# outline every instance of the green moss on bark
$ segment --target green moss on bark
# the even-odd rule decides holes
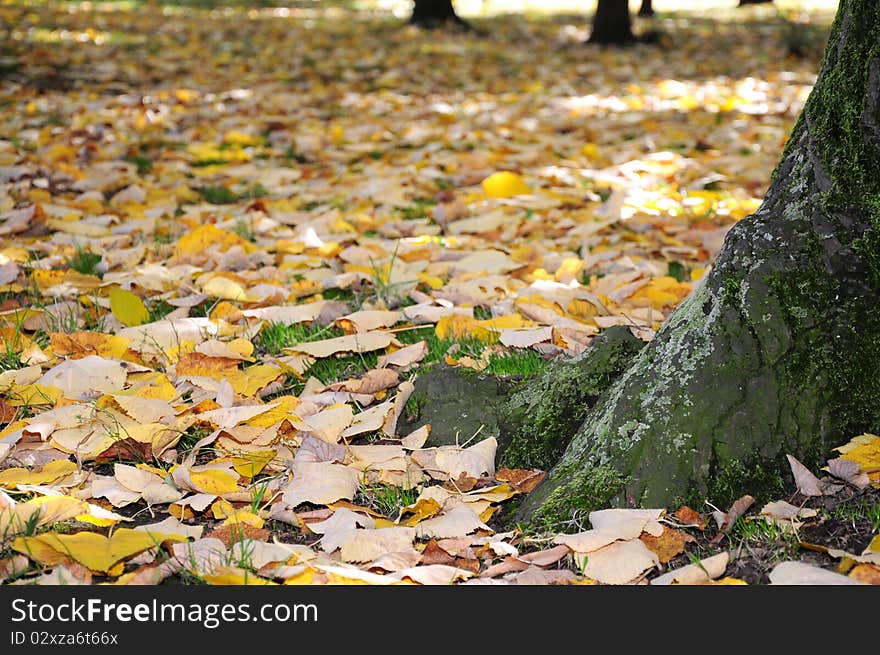
[[[526,524],[529,529],[551,531],[568,527],[573,524],[578,527],[585,527],[584,523],[590,511],[609,506],[613,498],[628,481],[615,468],[603,466],[588,469],[573,467],[565,468],[559,472],[565,479],[564,483],[553,488],[547,487],[538,492],[541,501],[537,510],[531,513]]]
[[[537,378],[528,380],[512,397],[508,405],[506,419],[507,428],[512,435],[510,441],[501,454],[500,463],[504,466],[512,467],[548,469],[555,465],[595,401],[625,369],[644,344],[633,336],[627,327],[610,328],[594,341],[586,351],[576,358],[553,363],[544,374]]]

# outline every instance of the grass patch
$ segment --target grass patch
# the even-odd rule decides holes
[[[358,376],[376,367],[378,362],[378,352],[374,351],[341,357],[328,357],[317,360],[307,371],[307,375],[317,377],[323,384],[329,384]]]
[[[514,349],[504,353],[493,354],[485,371],[496,376],[514,376],[531,377],[543,373],[548,363],[538,352],[528,349]]]
[[[239,198],[238,194],[226,187],[220,186],[205,186],[197,189],[198,194],[207,202],[213,204],[231,204],[237,202]]]
[[[403,487],[379,483],[361,483],[358,490],[356,501],[380,513],[390,519],[394,519],[399,515],[402,508],[414,504],[418,497],[418,490],[408,485]]]
[[[281,354],[283,348],[291,347],[303,343],[343,336],[344,332],[340,328],[331,325],[323,326],[316,324],[300,323],[292,324],[270,323],[262,328],[253,343],[261,354],[277,355]]]
[[[76,245],[74,255],[65,261],[66,267],[84,275],[92,275],[102,279],[103,273],[97,270],[98,265],[102,259],[102,255],[88,251],[80,245]]]
[[[828,515],[832,518],[843,521],[851,525],[855,528],[863,524],[870,524],[872,533],[880,532],[880,504],[876,500],[872,500],[868,498],[860,498],[842,504],[829,511]]]
[[[242,217],[239,217],[236,221],[232,231],[243,239],[252,243],[256,243],[256,234],[254,228],[253,220]]]
[[[197,193],[207,202],[214,204],[232,204],[242,200],[250,200],[268,196],[269,192],[260,182],[247,187],[239,192],[224,186],[207,186],[196,188]]]
[[[798,558],[800,550],[799,539],[795,531],[786,528],[772,521],[758,517],[739,517],[730,530],[729,536],[732,544],[736,544],[753,549],[760,548],[764,550],[768,558],[772,561]]]
[[[154,322],[164,318],[177,308],[166,301],[161,299],[151,302],[148,307],[149,317],[149,322]]]
[[[142,176],[150,173],[153,167],[153,160],[142,154],[133,154],[123,157],[123,160],[132,163],[136,165],[138,174]]]

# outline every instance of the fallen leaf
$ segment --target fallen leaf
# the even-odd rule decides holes
[[[701,530],[704,530],[707,524],[700,513],[686,506],[682,506],[672,515],[681,522],[686,527],[696,527]]]
[[[569,548],[564,545],[559,545],[554,547],[548,548],[530,553],[526,553],[518,556],[518,559],[523,562],[540,567],[544,567],[549,566],[558,562],[564,557],[570,554]]]
[[[412,546],[416,533],[414,528],[396,526],[370,530],[358,529],[350,531],[340,545],[340,557],[347,562],[369,562],[389,553],[418,554]]]
[[[546,476],[546,472],[541,470],[535,469],[530,470],[501,468],[495,472],[495,479],[503,482],[507,482],[520,493],[530,493]]]
[[[769,572],[770,585],[840,585],[863,584],[865,583],[831,571],[798,561],[786,561],[778,564]]]
[[[309,502],[315,504],[327,504],[343,499],[352,500],[358,488],[359,476],[357,471],[342,465],[323,462],[297,462],[293,469],[293,480],[282,487],[282,501],[293,508],[304,502]]]
[[[848,577],[862,583],[873,585],[880,585],[880,566],[869,564],[858,564],[849,572]]]
[[[81,532],[74,534],[59,534],[51,532],[31,537],[18,537],[10,544],[13,549],[47,566],[51,566],[58,562],[60,557],[68,557],[84,565],[94,572],[109,573],[119,561],[150,548],[157,546],[166,541],[179,542],[186,541],[186,537],[181,535],[157,533],[120,528],[109,538],[93,532]]]
[[[727,567],[730,556],[726,551],[703,559],[697,563],[693,563],[677,569],[670,571],[650,580],[650,585],[691,584],[701,584],[719,577],[723,574]]]
[[[364,353],[387,348],[392,342],[393,336],[387,332],[375,331],[359,333],[324,340],[301,343],[295,346],[283,349],[286,352],[299,353],[318,358],[322,358],[345,352]]]
[[[628,541],[619,541],[590,552],[585,555],[575,552],[575,560],[578,564],[582,575],[605,584],[627,584],[631,583],[659,564],[659,559],[656,554],[649,550],[642,541],[637,539]]]
[[[464,505],[460,505],[436,517],[421,521],[416,527],[416,534],[418,538],[432,538],[439,539],[464,536],[473,532],[478,529],[489,530],[488,526],[484,524],[474,512]]]
[[[142,300],[135,294],[120,287],[113,286],[109,292],[110,306],[112,314],[124,325],[129,327],[143,324],[149,322],[150,318],[150,313]]]
[[[787,458],[799,492],[805,496],[821,496],[823,493],[819,480],[802,464],[792,456],[787,454]]]
[[[66,360],[49,369],[36,383],[40,385],[58,387],[67,398],[78,400],[92,400],[103,394],[121,391],[125,385],[129,369],[127,363],[91,355],[82,358]]]
[[[644,544],[653,552],[658,556],[660,563],[665,564],[684,551],[686,542],[694,540],[680,531],[664,526],[662,534],[657,537],[646,532],[639,537]]]
[[[508,198],[513,196],[531,193],[531,190],[522,177],[515,173],[507,171],[501,171],[492,174],[483,180],[481,184],[485,195],[491,198]]]
[[[850,459],[841,457],[828,460],[828,470],[830,474],[851,484],[860,490],[867,488],[870,484],[870,479],[867,473],[861,469],[858,463]]]
[[[422,360],[428,353],[428,348],[427,341],[423,340],[413,344],[406,346],[387,355],[380,355],[377,361],[377,366],[381,368],[392,366],[405,369]]]

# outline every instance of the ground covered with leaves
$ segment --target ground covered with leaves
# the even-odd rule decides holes
[[[129,4],[0,5],[0,422],[0,576],[6,584],[343,584],[600,584],[880,582],[880,437],[848,434],[819,479],[792,460],[792,497],[783,500],[742,498],[731,507],[602,510],[572,520],[569,531],[548,533],[506,525],[508,506],[539,483],[545,472],[497,467],[497,439],[475,432],[437,445],[428,424],[401,435],[402,418],[433,398],[413,396],[417,377],[439,366],[528,381],[554,359],[577,356],[604,330],[622,324],[646,342],[710,266],[728,228],[757,209],[787,135],[814,81],[828,15],[779,18],[767,13],[660,16],[660,43],[619,50],[584,46],[586,17],[501,17],[476,23],[483,33],[421,33],[385,15],[329,8],[204,10]]]

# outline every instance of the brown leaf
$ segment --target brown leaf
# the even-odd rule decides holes
[[[686,526],[691,527],[696,527],[701,530],[705,530],[707,523],[700,513],[687,506],[682,506],[675,512],[673,516]]]
[[[386,368],[378,368],[367,371],[362,378],[352,379],[329,385],[327,389],[335,391],[347,391],[351,393],[366,394],[374,394],[378,392],[389,388],[398,384],[399,380],[398,373],[394,370]]]
[[[470,571],[476,574],[480,572],[481,565],[479,559],[461,558],[455,558],[452,565],[458,568]]]
[[[816,476],[800,462],[792,456],[787,454],[786,457],[791,468],[798,491],[805,496],[819,496],[823,495],[821,484]]]
[[[250,539],[258,541],[268,541],[271,534],[270,531],[264,528],[259,528],[243,523],[239,523],[234,525],[224,525],[207,534],[205,538],[214,538],[220,540],[228,549],[236,542],[246,539]]]
[[[516,571],[523,571],[529,568],[529,564],[521,561],[513,556],[509,556],[502,561],[487,568],[480,576],[482,578],[490,578]]]
[[[754,502],[754,498],[749,495],[745,495],[735,501],[728,512],[722,516],[720,512],[716,512],[716,520],[719,524],[719,533],[714,536],[709,542],[714,545],[720,543],[724,536],[732,527],[738,518],[743,515]]]
[[[538,469],[527,470],[523,469],[515,469],[501,468],[496,472],[495,477],[496,480],[510,484],[513,488],[522,493],[530,493],[546,476],[546,472]]]
[[[569,554],[571,550],[565,545],[558,545],[551,548],[529,553],[522,554],[518,558],[519,560],[536,566],[545,567],[556,563]]]
[[[865,563],[856,565],[849,573],[849,577],[861,582],[872,585],[880,585],[880,567],[870,564]]]
[[[454,565],[457,558],[453,557],[439,546],[436,540],[431,539],[426,545],[421,555],[419,563],[424,565],[435,564]]]
[[[463,470],[459,475],[457,479],[443,482],[442,486],[450,491],[457,492],[467,492],[473,490],[477,484],[479,478],[470,477]]]
[[[648,548],[655,553],[663,564],[667,563],[680,553],[684,552],[686,543],[696,541],[695,539],[678,530],[672,529],[665,526],[662,533],[659,537],[643,532],[639,537]]]
[[[105,462],[128,461],[151,461],[153,458],[151,443],[144,443],[131,438],[126,438],[115,442],[108,448],[95,457],[95,461],[99,463]]]
[[[15,419],[18,414],[18,411],[16,407],[9,405],[0,397],[0,424],[4,424],[9,423]]]
[[[726,516],[725,520],[722,526],[722,530],[726,531],[730,529],[738,518],[744,514],[752,505],[754,502],[754,498],[749,495],[745,495],[736,500],[732,505]]]
[[[851,484],[861,490],[870,485],[870,480],[867,473],[863,472],[860,466],[856,462],[840,457],[828,461],[828,470],[830,474]]]

